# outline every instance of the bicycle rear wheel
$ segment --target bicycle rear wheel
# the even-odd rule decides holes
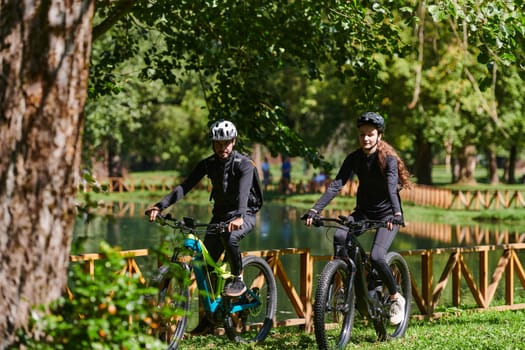
[[[405,300],[404,317],[402,322],[397,325],[391,325],[389,318],[390,309],[389,292],[387,288],[383,288],[383,295],[382,299],[383,303],[383,316],[374,322],[376,333],[380,341],[383,341],[392,338],[399,338],[404,335],[408,326],[410,316],[412,299],[410,273],[405,259],[398,252],[389,252],[386,257],[386,260],[390,267],[398,288],[399,293],[403,296]]]
[[[353,286],[348,287],[348,283],[350,276],[350,272],[347,265],[343,260],[336,259],[329,262],[324,268],[320,276],[318,281],[314,305],[314,325],[316,341],[320,350],[344,348],[350,339],[352,330],[355,313],[355,292]]]
[[[161,276],[157,277],[160,281],[158,299],[159,320],[158,333],[159,339],[169,344],[168,350],[173,350],[177,349],[183,337],[188,324],[191,305],[190,300],[190,292],[189,265],[182,263],[171,263],[168,268],[164,267],[158,270]]]
[[[254,304],[254,306],[233,314],[227,315],[225,319],[225,330],[228,337],[232,340],[239,342],[262,342],[267,336],[273,325],[277,304],[277,294],[275,278],[271,269],[267,262],[263,258],[252,256],[248,256],[243,259],[243,279],[248,291],[238,298],[231,298],[232,306],[239,305]],[[260,304],[255,306],[255,300],[259,300]]]

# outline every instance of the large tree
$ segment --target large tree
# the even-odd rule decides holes
[[[497,149],[491,145],[517,141],[520,123],[513,123],[513,118],[521,113],[521,107],[514,102],[517,91],[507,82],[510,72],[514,72],[512,80],[521,81],[519,75],[525,76],[525,68],[521,63],[523,59],[524,26],[523,14],[513,2],[500,1],[480,2],[476,0],[458,1],[453,0],[438,2],[417,1],[417,18],[413,28],[407,27],[403,36],[411,45],[410,55],[393,58],[384,73],[389,88],[379,92],[385,97],[383,106],[389,115],[397,117],[388,119],[389,136],[394,130],[405,139],[413,140],[414,157],[413,170],[419,183],[432,184],[431,169],[434,156],[440,156],[450,165],[454,161],[452,181],[467,183],[475,183],[474,170],[479,152],[485,152],[490,160],[495,158],[494,151],[501,155],[501,146]],[[512,97],[504,100],[503,92]]]
[[[66,283],[66,270],[75,215],[75,196],[78,182],[81,134],[83,123],[83,109],[87,91],[88,65],[91,43],[91,20],[94,0],[63,1],[59,0],[37,1],[1,0],[0,5],[0,152],[0,308],[0,348],[4,348],[10,343],[17,328],[24,324],[32,306],[49,302],[60,295]]]

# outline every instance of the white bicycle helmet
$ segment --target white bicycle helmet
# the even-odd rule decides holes
[[[210,139],[213,141],[224,141],[233,139],[237,137],[237,130],[235,126],[232,122],[221,119],[213,123],[210,128]]]

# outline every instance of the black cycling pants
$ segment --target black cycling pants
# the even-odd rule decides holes
[[[246,214],[243,218],[244,222],[241,229],[230,232],[224,232],[221,237],[218,236],[214,233],[206,233],[204,240],[204,244],[214,261],[218,260],[226,248],[226,255],[231,267],[231,273],[236,276],[242,275],[242,260],[239,245],[240,240],[246,236],[253,228],[256,220],[255,215],[251,214]],[[218,223],[222,221],[212,217],[211,223]]]
[[[390,294],[395,294],[397,291],[397,286],[392,274],[390,267],[385,259],[388,251],[399,229],[399,226],[395,225],[391,231],[384,227],[377,229],[375,235],[370,253],[370,256],[373,267],[377,270],[382,280],[389,290]],[[339,251],[345,244],[348,230],[338,228],[334,234],[334,255],[337,256]]]

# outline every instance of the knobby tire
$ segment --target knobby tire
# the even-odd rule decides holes
[[[350,339],[352,330],[355,313],[355,292],[353,286],[348,286],[348,281],[350,277],[350,271],[347,264],[342,259],[336,259],[327,263],[319,277],[314,304],[314,325],[316,341],[319,349],[323,350],[344,348]]]
[[[190,308],[189,268],[186,264],[178,263],[172,263],[170,267],[171,271],[165,275],[160,284],[158,299],[158,306],[161,317],[159,333],[159,338],[169,344],[167,350],[176,350],[184,336],[185,331],[188,323],[188,316]],[[167,314],[163,314],[163,311],[167,311]]]

